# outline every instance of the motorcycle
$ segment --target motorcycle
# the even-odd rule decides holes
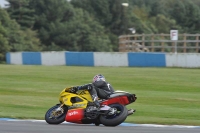
[[[101,105],[98,109],[94,104],[92,98],[88,90],[80,90],[75,93],[70,92],[71,88],[70,87],[62,90],[59,97],[59,101],[60,103],[52,107],[46,112],[45,117],[45,121],[49,124],[59,124],[65,121],[67,122],[81,124],[94,124],[98,127],[101,123],[105,126],[117,126],[123,122],[124,122],[127,117],[128,116],[133,114],[136,110],[131,109],[127,110],[126,105],[130,104],[136,101],[137,98],[135,94],[131,94],[127,92],[123,91],[116,91],[110,95],[108,99],[99,99],[100,105]]]

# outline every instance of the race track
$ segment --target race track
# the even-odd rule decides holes
[[[0,133],[200,133],[200,127],[186,126],[182,127],[176,126],[155,126],[136,125],[122,124],[116,127],[106,127],[102,125],[98,126],[92,125],[87,125],[75,124],[65,123],[58,125],[50,125],[46,123],[43,121],[30,121],[32,120],[18,121],[12,120],[8,121],[4,120],[0,120]]]

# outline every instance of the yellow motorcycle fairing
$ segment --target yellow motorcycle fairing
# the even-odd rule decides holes
[[[60,94],[59,101],[63,104],[67,105],[65,106],[70,106],[70,108],[86,108],[88,103],[89,102],[93,102],[92,98],[90,94],[87,90],[80,90],[75,93],[77,94],[71,93],[67,90],[70,90],[70,88],[65,88]]]

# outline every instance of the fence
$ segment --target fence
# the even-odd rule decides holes
[[[173,53],[177,51],[179,53],[200,53],[200,44],[199,46],[200,40],[200,34],[179,34],[178,39],[179,40],[175,41],[170,40],[170,34],[135,34],[133,35],[125,35],[119,36],[119,52],[173,52]]]
[[[191,68],[196,67],[200,68],[200,54],[198,53],[176,53],[178,54],[170,53],[159,53],[147,52],[149,53],[144,52],[140,53],[136,52],[71,52],[61,51],[59,52],[10,52],[6,54],[6,60],[7,64],[26,65],[56,65],[77,66],[106,66],[117,67],[121,66],[128,67],[193,67]]]

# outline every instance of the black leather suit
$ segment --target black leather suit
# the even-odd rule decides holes
[[[108,99],[111,93],[112,94],[114,91],[113,87],[107,82],[105,81],[96,81],[96,82],[88,84],[82,86],[78,86],[79,91],[80,90],[84,89],[88,89],[90,93],[93,98],[93,101],[95,97],[99,97],[101,99]]]

